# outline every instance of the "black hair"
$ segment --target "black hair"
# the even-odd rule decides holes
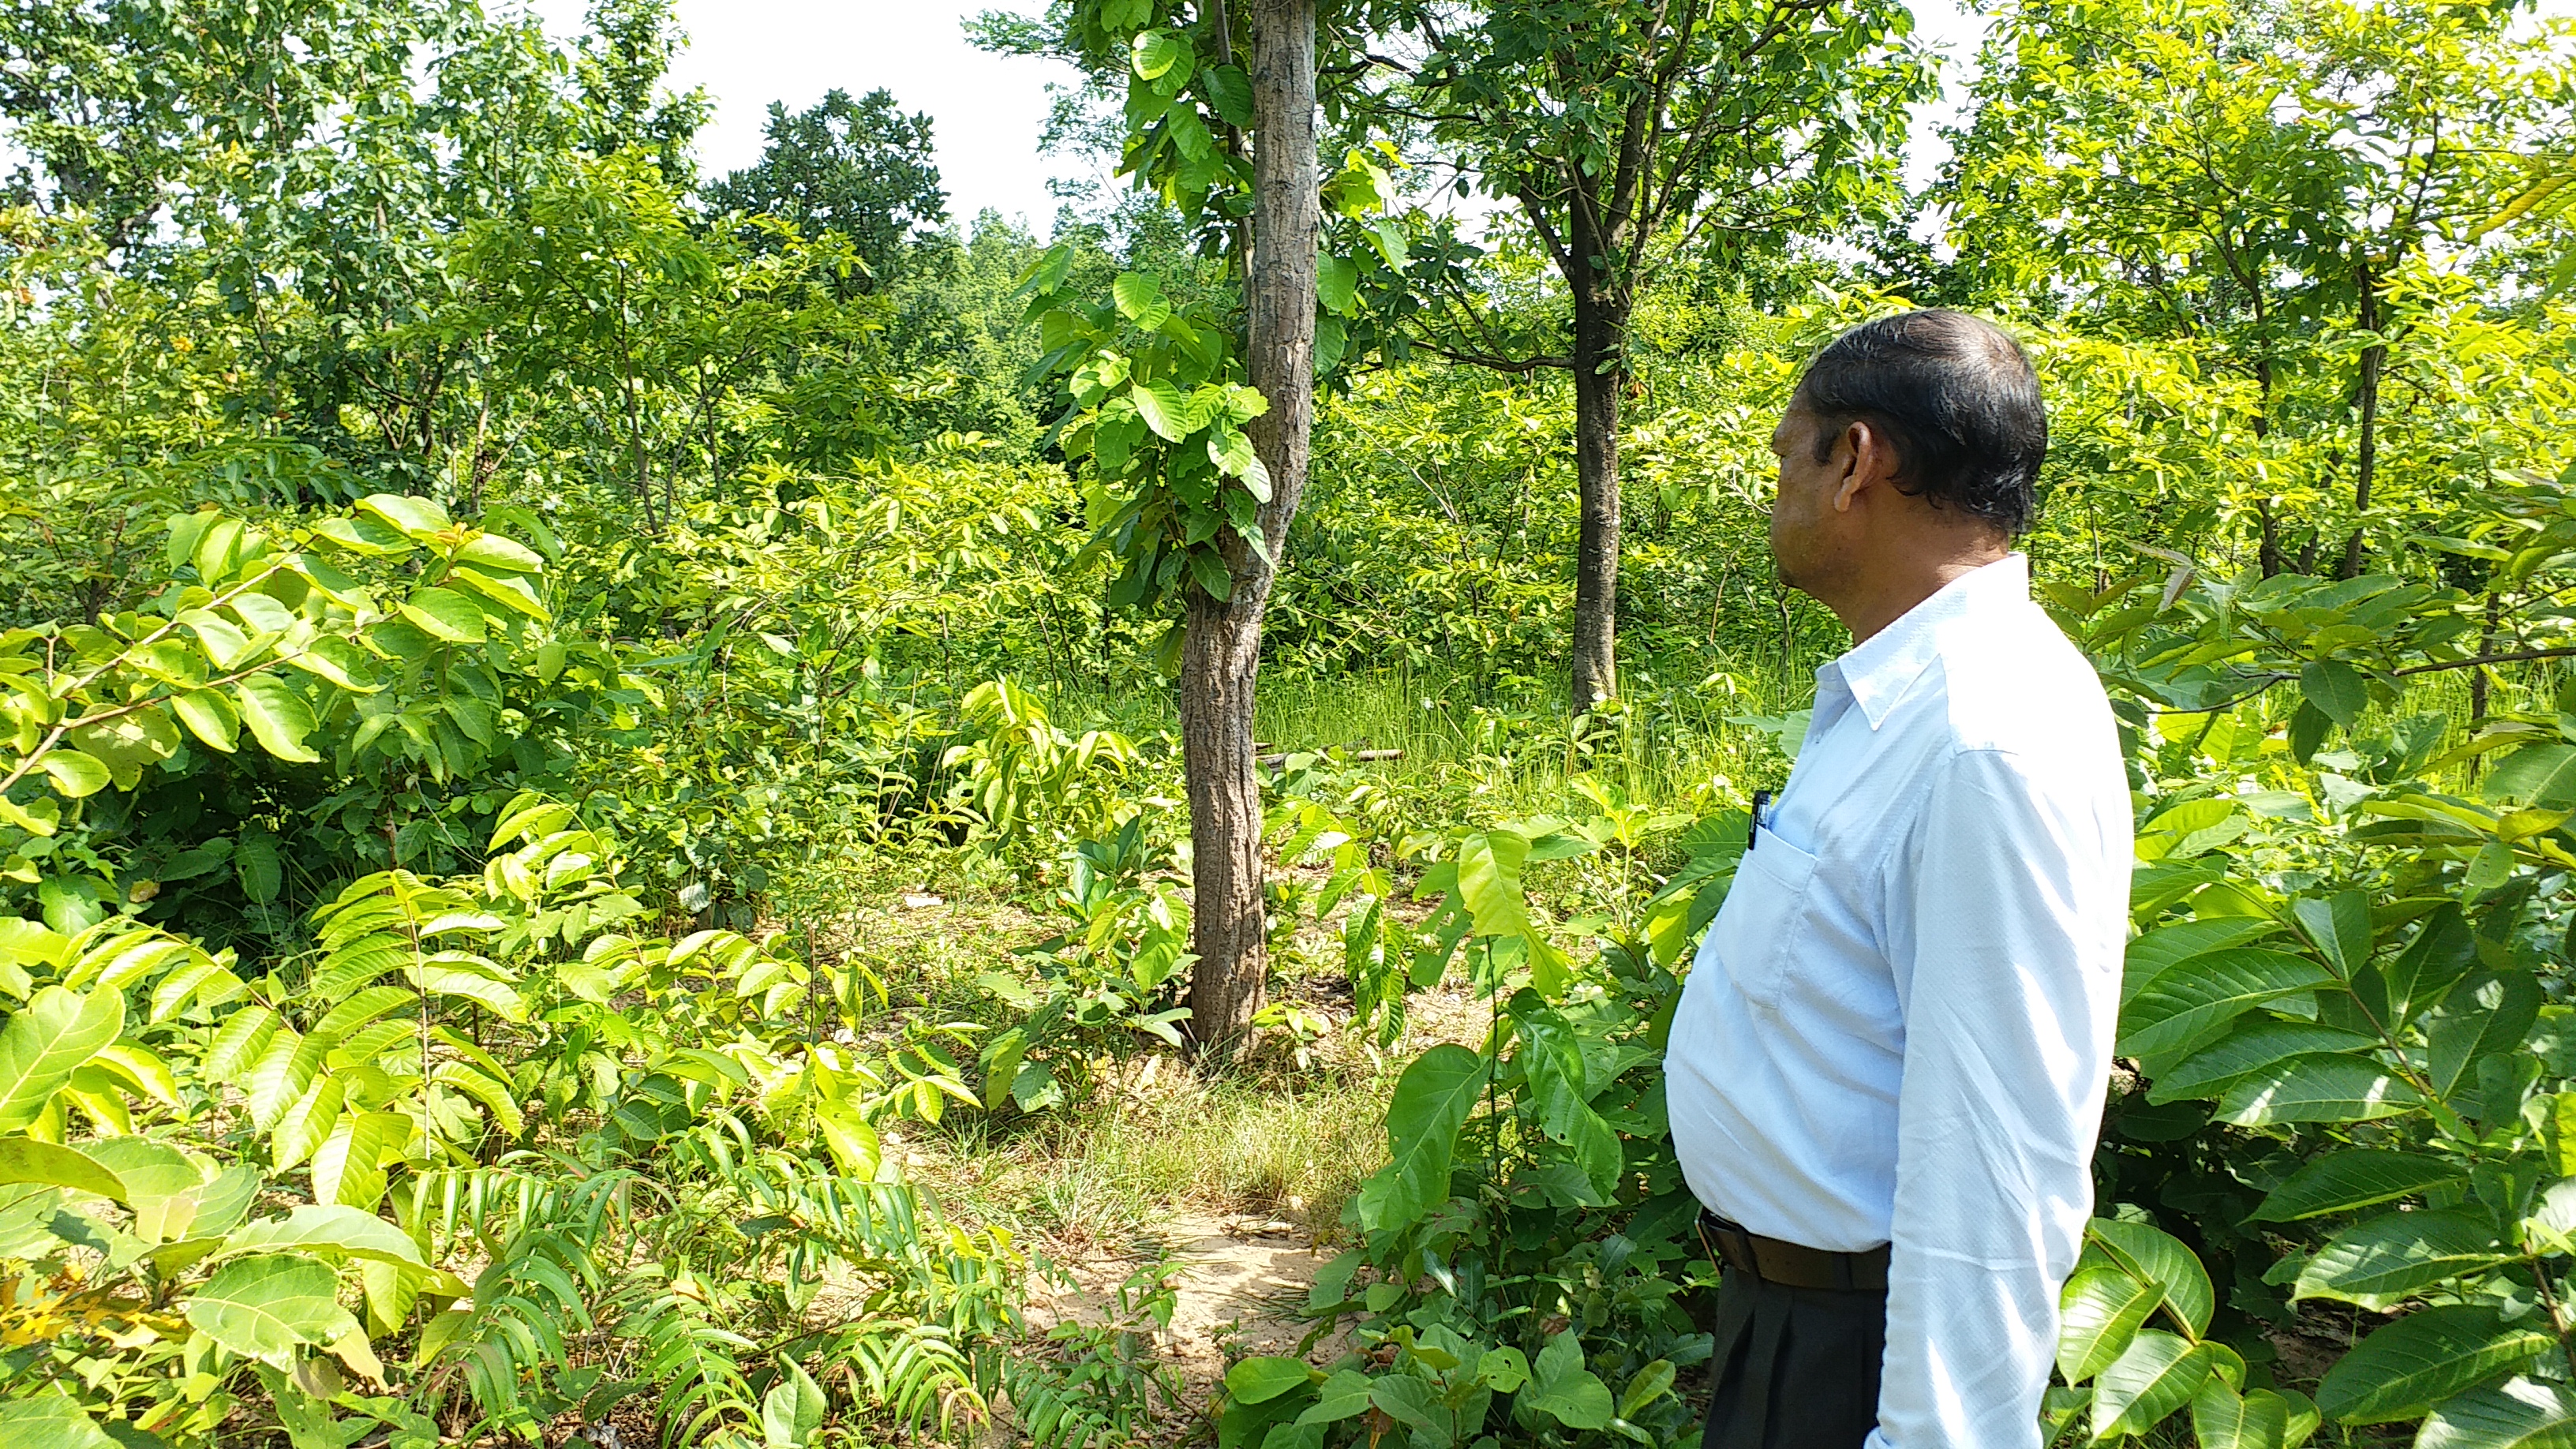
[[[1852,421],[1867,420],[1887,433],[1897,457],[1899,491],[1959,510],[2015,537],[2029,528],[2037,511],[2035,484],[2048,447],[2047,420],[2035,371],[2014,337],[1993,324],[1957,311],[1928,308],[1865,323],[1842,334],[1815,356],[1799,386],[1795,401],[1819,420],[1816,459],[1826,461],[1836,438]]]

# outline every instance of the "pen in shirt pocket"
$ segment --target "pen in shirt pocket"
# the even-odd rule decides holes
[[[1766,789],[1757,789],[1753,795],[1745,849],[1749,852],[1756,847],[1763,822],[1763,814],[1772,797],[1772,792]]]

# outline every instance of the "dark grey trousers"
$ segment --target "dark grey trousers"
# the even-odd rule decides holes
[[[1885,1292],[1795,1288],[1762,1282],[1748,1273],[1729,1271],[1722,1278],[1715,1311],[1712,1368],[1715,1380],[1703,1449],[1858,1449],[1875,1426],[1887,1303]]]

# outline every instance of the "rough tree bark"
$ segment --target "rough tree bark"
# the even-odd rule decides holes
[[[1272,494],[1258,515],[1266,556],[1236,537],[1224,546],[1233,581],[1231,597],[1219,601],[1194,586],[1189,590],[1181,684],[1181,720],[1193,843],[1193,947],[1198,956],[1190,989],[1191,1032],[1202,1051],[1223,1053],[1240,1041],[1263,1002],[1267,966],[1258,774],[1252,743],[1261,622],[1309,469],[1318,242],[1320,237],[1315,128],[1315,0],[1256,0],[1242,9],[1252,92],[1254,167],[1253,247],[1245,279],[1249,380],[1270,405],[1246,430],[1269,474]]]

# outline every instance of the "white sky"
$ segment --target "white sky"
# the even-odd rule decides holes
[[[793,111],[809,107],[835,86],[859,95],[885,87],[906,111],[928,111],[952,217],[964,223],[989,206],[1047,233],[1057,206],[1045,189],[1051,163],[1036,147],[1048,110],[1047,82],[1072,80],[1072,70],[1045,61],[988,55],[967,44],[963,20],[987,8],[1038,9],[1033,0],[683,0],[677,0],[677,19],[691,40],[672,70],[677,87],[705,86],[714,103],[713,118],[698,137],[702,172],[715,176],[750,165],[760,154],[766,106],[776,99]],[[1970,60],[1985,22],[1952,0],[1914,0],[1919,37],[1946,45],[1954,61]],[[560,39],[579,34],[586,0],[520,0]],[[1923,180],[1946,158],[1918,141],[1910,179]],[[1918,134],[1950,113],[1943,104],[1918,117]],[[1961,74],[1955,64],[1947,73],[1954,94]]]

